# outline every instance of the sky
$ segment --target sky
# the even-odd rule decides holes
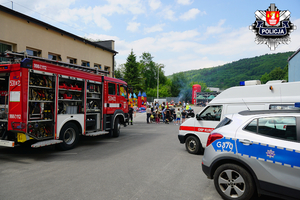
[[[196,69],[214,67],[242,59],[267,54],[290,51],[297,51],[300,47],[300,0],[274,0],[270,1],[264,0],[16,0],[12,1],[0,0],[0,4],[9,8],[40,20],[76,35],[95,40],[115,40],[115,49],[118,53],[115,57],[118,69],[124,63],[132,50],[139,62],[143,52],[151,54],[155,63],[163,64],[165,75]],[[279,10],[290,10],[290,21],[298,27],[290,35],[292,41],[288,44],[280,44],[273,52],[266,44],[255,44],[255,35],[249,28],[255,21],[255,11],[267,9],[273,2]]]

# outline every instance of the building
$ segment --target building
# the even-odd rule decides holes
[[[114,76],[114,58],[117,53],[114,49],[114,41],[112,40],[106,41],[92,42],[83,38],[38,20],[0,5],[0,17],[1,21],[0,36],[0,53],[8,50],[16,52],[27,52],[28,55],[36,56],[59,61],[85,66],[90,67],[95,67],[109,72],[108,76]]]
[[[292,56],[288,58],[288,82],[291,82],[300,81],[300,51],[300,47]]]

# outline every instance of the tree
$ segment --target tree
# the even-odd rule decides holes
[[[282,80],[285,74],[283,70],[284,69],[279,68],[281,67],[277,67],[271,71],[269,75],[270,80]]]
[[[143,88],[145,91],[149,88],[153,88],[157,87],[157,68],[156,64],[152,61],[153,58],[150,53],[146,53],[144,52],[140,57],[141,59],[139,63],[140,63],[141,75],[143,76],[144,80],[144,84]]]
[[[125,66],[124,71],[124,79],[130,87],[133,87],[133,91],[136,93],[142,89],[140,71],[139,69],[139,65],[136,61],[136,57],[132,50],[131,51],[131,52],[127,58],[127,62],[123,65]]]
[[[124,74],[125,68],[124,64],[120,65],[119,64],[119,68],[116,68],[114,74],[115,72],[115,78],[124,78]]]

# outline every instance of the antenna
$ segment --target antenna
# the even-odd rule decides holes
[[[245,104],[245,105],[249,111],[250,111],[250,110],[245,101],[242,99],[242,100]]]

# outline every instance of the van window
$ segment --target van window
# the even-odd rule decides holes
[[[208,107],[201,113],[200,117],[202,120],[215,121],[220,121],[221,118],[222,108],[224,106],[220,105],[218,106],[210,106]]]
[[[108,83],[108,91],[109,89],[108,93],[111,95],[115,95],[115,84],[113,83]]]

